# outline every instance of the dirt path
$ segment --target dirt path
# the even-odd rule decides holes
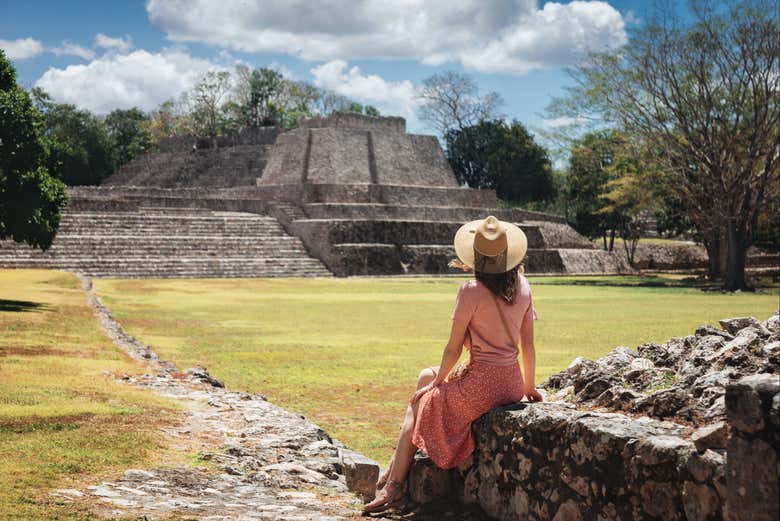
[[[66,500],[88,501],[101,516],[160,519],[174,515],[206,520],[257,520],[270,519],[285,521],[359,519],[360,500],[348,490],[339,451],[343,446],[310,421],[268,402],[263,395],[236,392],[225,388],[200,367],[181,372],[173,364],[160,360],[154,351],[127,334],[95,295],[89,278],[81,276],[82,284],[105,332],[115,343],[147,367],[148,373],[139,376],[115,375],[126,384],[142,387],[176,400],[184,410],[185,423],[163,432],[173,446],[198,455],[211,464],[180,466],[176,468],[129,469],[120,478],[81,490],[58,490],[53,493]]]

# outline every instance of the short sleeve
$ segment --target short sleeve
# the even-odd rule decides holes
[[[528,310],[527,308],[526,314],[531,313],[533,320],[538,320],[538,316],[535,309],[532,298],[529,303]]]
[[[469,323],[476,309],[476,300],[468,284],[468,282],[460,287],[457,294],[455,306],[451,318],[454,321],[465,323]]]
[[[538,320],[538,316],[533,302],[533,298],[531,292],[530,286],[525,279],[524,282],[528,289],[529,297],[529,303],[528,307],[526,311],[526,315],[530,313],[533,320]],[[525,320],[525,315],[524,318]]]

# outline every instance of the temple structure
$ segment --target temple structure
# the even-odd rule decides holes
[[[628,270],[620,255],[602,251],[554,215],[500,207],[494,191],[460,188],[435,136],[407,134],[403,117],[372,117],[349,113],[336,113],[326,118],[312,118],[293,130],[261,129],[211,141],[177,137],[161,142],[159,151],[136,158],[98,187],[71,188],[62,226],[53,246],[47,253],[9,242],[0,242],[0,266],[49,267],[79,270],[97,276],[229,277],[234,276],[436,274],[453,273],[446,263],[455,257],[451,240],[460,224],[489,214],[519,224],[528,236],[529,250],[525,270],[530,273],[587,274],[619,273]]]

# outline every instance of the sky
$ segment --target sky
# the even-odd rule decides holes
[[[546,130],[562,122],[543,117],[548,101],[571,82],[565,68],[577,63],[587,51],[615,48],[627,42],[627,34],[652,8],[652,1],[600,1],[540,2],[529,0],[175,0],[123,1],[0,0],[0,46],[16,67],[19,83],[26,88],[41,86],[57,101],[71,103],[99,114],[136,106],[148,111],[188,89],[208,70],[232,70],[238,63],[254,67],[271,66],[293,79],[309,81],[365,104],[375,105],[383,114],[404,116],[412,133],[434,133],[417,115],[419,103],[416,93],[423,79],[437,72],[452,70],[473,76],[482,92],[496,91],[505,100],[501,113],[535,130]]]

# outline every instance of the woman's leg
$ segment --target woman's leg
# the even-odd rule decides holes
[[[398,449],[401,445],[405,429],[408,430],[409,421],[409,410],[412,408],[408,406],[404,419],[399,437],[399,441],[386,470],[380,479],[380,481],[386,481],[387,478],[392,476],[395,460],[398,453]],[[418,390],[431,382],[436,376],[439,370],[439,366],[432,366],[421,371],[419,375],[416,390]],[[416,410],[415,408],[413,417],[411,419],[411,428],[413,431],[414,423],[414,419],[416,416]],[[408,436],[411,441],[411,431],[409,431]],[[412,453],[412,458],[415,451],[413,448]]]
[[[400,482],[404,480],[417,449],[411,442],[419,401],[412,405],[408,405],[399,438],[390,475],[390,479]],[[424,387],[433,381],[439,369],[438,366],[433,368],[427,368],[420,372],[417,384],[417,389]]]
[[[417,404],[408,406],[407,409],[396,449],[389,465],[388,470],[389,479],[399,483],[404,481],[412,460],[416,451],[416,447],[411,444],[411,437],[416,416]],[[432,382],[439,370],[438,365],[421,371],[418,378],[417,390]],[[375,508],[386,503],[390,495],[385,488],[380,491],[375,499],[363,507],[367,509]]]

